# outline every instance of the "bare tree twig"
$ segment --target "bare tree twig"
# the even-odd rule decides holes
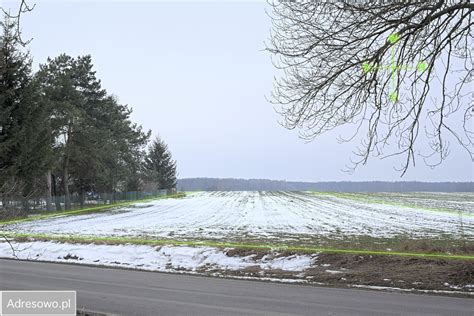
[[[339,141],[349,141],[362,132],[366,133],[348,169],[352,172],[359,164],[366,164],[371,156],[385,158],[398,156],[404,159],[399,169],[402,177],[415,162],[416,156],[421,155],[428,166],[435,167],[444,161],[449,153],[449,142],[446,137],[453,138],[474,159],[473,101],[472,84],[473,77],[472,38],[474,4],[467,2],[392,2],[372,4],[366,1],[324,2],[271,2],[272,33],[266,49],[274,56],[273,63],[282,73],[281,78],[276,79],[271,99],[284,119],[283,125],[289,129],[300,128],[302,138],[309,141],[322,134],[343,125],[352,124],[356,125],[356,132],[348,138],[340,137]],[[419,139],[423,131],[429,142],[430,153],[421,153]],[[393,152],[385,153],[389,146],[399,148]],[[421,125],[426,117],[430,125],[426,126]],[[454,119],[456,111],[458,120]]]
[[[30,12],[35,8],[36,4],[30,5],[27,2],[27,0],[21,0],[17,12],[13,14],[1,7],[0,8],[4,14],[4,16],[13,20],[16,26],[15,32],[14,36],[22,46],[25,46],[29,44],[32,40],[32,38],[26,41],[22,39],[21,34],[21,18],[23,14]]]

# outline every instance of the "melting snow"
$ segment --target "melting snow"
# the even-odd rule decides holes
[[[115,245],[75,244],[35,241],[35,242],[14,243],[16,257],[20,259],[46,261],[69,262],[113,266],[118,266],[160,271],[176,271],[180,270],[193,271],[201,269],[240,270],[252,266],[258,266],[264,270],[282,269],[288,271],[302,271],[310,267],[315,260],[316,256],[303,255],[272,258],[265,256],[261,260],[256,260],[251,256],[242,257],[236,256],[227,256],[224,251],[217,248],[207,247],[167,246],[157,247],[138,245]],[[9,243],[3,242],[0,245],[0,257],[14,258],[14,255]]]
[[[450,294],[463,294],[470,295],[474,296],[474,292],[453,291],[439,290],[432,290],[410,289],[406,289],[394,287],[381,286],[359,285],[352,285],[352,287],[369,289],[378,290],[387,290],[405,292],[418,292],[429,293]]]

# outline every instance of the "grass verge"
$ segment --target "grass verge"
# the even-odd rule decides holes
[[[474,254],[451,254],[435,252],[416,252],[388,251],[361,249],[347,249],[326,247],[289,245],[280,243],[256,244],[258,243],[225,242],[210,240],[187,240],[165,239],[152,239],[128,237],[102,237],[98,236],[70,235],[28,234],[23,233],[3,232],[3,236],[20,242],[32,240],[45,241],[53,241],[69,243],[75,243],[114,244],[153,245],[193,246],[191,247],[204,246],[222,248],[231,248],[255,250],[268,250],[287,251],[299,253],[333,253],[348,254],[371,255],[384,255],[410,257],[474,260]]]

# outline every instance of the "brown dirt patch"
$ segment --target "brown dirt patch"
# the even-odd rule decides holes
[[[225,252],[226,255],[230,257],[236,257],[236,256],[240,257],[244,257],[254,255],[253,260],[258,260],[262,259],[265,255],[269,255],[271,251],[258,251],[251,249],[235,248],[231,248],[233,249],[227,249]]]
[[[474,283],[474,262],[467,260],[411,258],[407,257],[383,255],[378,256],[368,255],[334,254],[322,253],[319,257],[315,266],[305,271],[306,277],[321,282],[333,284],[356,284],[393,287],[436,290],[465,290],[464,286]],[[329,273],[325,270],[339,271],[340,273]],[[453,289],[451,286],[459,287]]]
[[[263,270],[257,265],[246,268],[239,271],[226,271],[225,275],[290,279],[301,279],[316,283],[338,286],[366,285],[421,290],[436,290],[451,291],[474,292],[474,288],[465,286],[474,284],[474,261],[468,260],[424,258],[384,255],[365,255],[330,253],[320,253],[312,267],[308,268],[302,273],[298,271],[294,272],[277,269],[269,270]],[[252,249],[230,249],[225,252],[229,256],[246,256],[255,255],[254,258],[260,259],[264,256],[269,256],[269,258],[286,257],[298,254],[290,251],[260,251]]]

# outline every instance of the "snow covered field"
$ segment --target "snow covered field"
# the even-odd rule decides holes
[[[317,250],[312,253],[284,250],[288,248],[272,246],[279,243],[301,245],[318,244],[318,236],[327,237],[327,240],[353,236],[394,237],[401,235],[413,238],[429,238],[474,240],[474,194],[466,193],[343,194],[299,192],[249,192],[199,192],[177,199],[172,198],[139,203],[126,207],[118,207],[107,211],[80,215],[64,215],[0,226],[0,231],[36,235],[37,237],[12,239],[11,244],[0,240],[0,257],[121,267],[154,271],[187,273],[288,282],[297,282],[319,284],[338,284],[385,289],[436,291],[440,293],[473,293],[471,280],[466,280],[456,272],[470,266],[464,262],[450,261],[449,265],[442,264],[435,272],[422,266],[427,262],[401,256],[383,261],[385,256],[350,254],[329,254]],[[234,247],[213,247],[201,245],[187,246],[174,243],[178,239],[228,241],[272,245],[265,250]],[[144,239],[166,239],[149,245],[127,244],[127,240],[92,239],[94,243],[79,240],[78,236],[95,237],[132,237],[140,243]],[[373,273],[382,265],[388,269],[382,274]],[[49,235],[64,236],[71,238],[57,238],[65,242],[54,241]],[[383,243],[369,238],[370,242]]]
[[[332,195],[289,192],[249,192],[200,192],[181,199],[163,199],[109,211],[103,213],[57,217],[3,226],[1,230],[10,230],[23,233],[72,234],[106,236],[122,236],[168,238],[199,238],[224,240],[228,238],[246,238],[279,239],[290,236],[339,236],[364,235],[376,237],[391,237],[403,234],[416,238],[449,235],[456,237],[461,235],[471,240],[474,236],[474,198],[473,194],[443,193],[437,200],[426,194],[417,199],[417,194],[409,194],[394,196],[388,195],[387,200],[405,203],[410,202],[410,207],[370,201],[353,200]],[[460,212],[449,212],[429,210],[428,206],[432,208],[438,207],[449,208]]]
[[[418,192],[414,193],[412,192],[398,193],[392,192],[390,193],[379,193],[357,194],[355,196],[361,196],[369,201],[391,203],[396,203],[416,206],[422,208],[441,208],[457,212],[458,211],[469,214],[474,215],[474,192],[469,193],[465,192],[452,192],[448,193],[444,192]]]

